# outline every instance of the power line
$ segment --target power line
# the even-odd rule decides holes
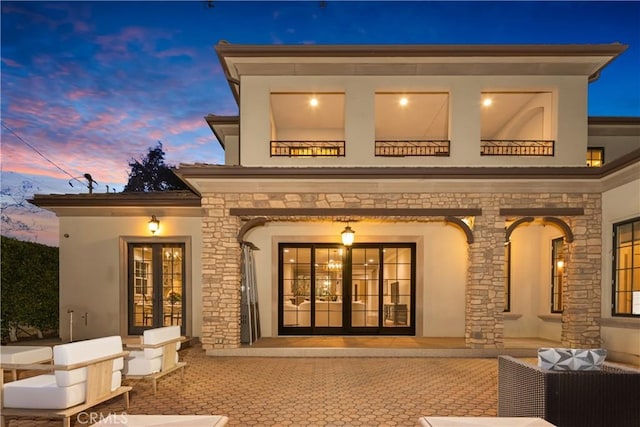
[[[26,141],[14,131],[10,128],[2,121],[2,127],[3,127],[17,138],[18,140],[26,145],[34,151],[44,159],[58,169],[67,175],[73,180],[80,182],[77,177],[75,177],[71,174],[59,166],[47,157],[32,145]]]

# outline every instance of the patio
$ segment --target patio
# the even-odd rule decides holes
[[[419,417],[426,415],[453,416],[495,416],[497,412],[497,360],[493,358],[480,358],[469,355],[463,358],[439,357],[261,357],[214,357],[206,356],[199,344],[180,351],[181,359],[187,362],[184,384],[178,375],[170,375],[161,380],[155,397],[150,382],[128,380],[124,383],[132,385],[130,414],[212,414],[229,416],[229,425],[294,426],[322,425],[341,426],[381,425],[386,426],[417,426]],[[415,339],[390,337],[381,340],[359,339],[347,344],[366,352],[393,341],[399,356],[406,350],[416,346]],[[104,417],[110,414],[121,414],[123,409],[121,399],[96,407],[94,413],[84,414],[71,425],[89,425],[89,416]],[[35,419],[12,419],[8,426],[59,426],[59,422]],[[327,348],[337,338],[319,338],[312,340],[300,338],[307,348]],[[288,346],[292,343],[286,340],[260,340],[250,350]],[[452,342],[432,340],[429,346],[435,350]],[[537,343],[525,342],[529,347]],[[514,352],[506,348],[504,354]]]

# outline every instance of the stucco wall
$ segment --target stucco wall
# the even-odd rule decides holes
[[[377,243],[408,242],[416,243],[417,248],[416,277],[416,336],[463,337],[465,322],[464,309],[466,278],[467,244],[463,233],[453,226],[447,226],[442,222],[434,222],[414,224],[401,223],[393,224],[374,222],[357,222],[350,225],[356,230],[358,243],[373,242]],[[278,222],[255,228],[244,237],[261,249],[254,253],[256,264],[258,290],[259,294],[261,330],[264,336],[277,336],[278,323],[277,302],[278,273],[277,250],[277,243],[307,242],[340,243],[340,233],[344,227],[344,223],[310,223]]]
[[[436,166],[584,166],[587,143],[586,77],[574,76],[393,76],[380,77],[320,76],[243,76],[242,81],[241,104],[241,164],[248,166]],[[402,158],[374,157],[375,125],[375,91],[398,92],[440,91],[450,93],[450,127],[451,157],[408,157]],[[270,92],[345,92],[345,124],[346,156],[342,158],[296,158],[270,157],[269,144],[271,136]],[[545,91],[553,93],[551,112],[545,111],[544,124],[545,136],[556,140],[556,151],[554,157],[526,157],[480,156],[480,94],[487,91]]]
[[[604,344],[611,352],[627,355],[632,363],[640,364],[640,318],[613,317],[611,311],[611,295],[612,263],[611,258],[613,247],[613,224],[640,217],[640,177],[639,179],[603,193],[603,222],[602,231],[603,253],[610,254],[602,259],[602,320],[603,326],[601,331]]]
[[[73,310],[73,340],[85,339],[111,335],[126,335],[126,295],[122,294],[126,286],[126,267],[121,238],[126,237],[132,241],[147,242],[173,241],[175,236],[190,236],[191,268],[186,272],[190,275],[192,287],[190,336],[200,336],[202,327],[201,308],[202,295],[201,290],[201,218],[160,217],[161,229],[155,238],[151,238],[147,226],[150,216],[138,217],[78,217],[60,217],[60,335],[63,341],[69,340],[70,332],[70,315],[67,310]]]
[[[561,341],[560,319],[561,314],[552,314],[550,310],[551,302],[551,240],[562,236],[562,232],[556,227],[539,223],[525,223],[514,230],[511,236],[511,310],[505,320],[505,337],[540,337],[556,341]]]

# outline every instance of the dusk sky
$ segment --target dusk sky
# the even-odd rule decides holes
[[[589,89],[589,115],[594,116],[640,116],[640,2],[537,2],[311,1],[216,1],[210,7],[206,1],[24,2],[2,1],[1,41],[2,195],[3,208],[34,194],[88,192],[77,180],[71,188],[69,180],[89,172],[99,184],[95,191],[122,190],[127,181],[130,159],[140,158],[159,141],[163,144],[167,163],[174,165],[197,162],[223,163],[223,153],[203,118],[206,114],[237,115],[237,108],[213,48],[220,39],[237,44],[594,44],[619,42],[630,46],[627,51],[605,68],[600,78]],[[11,214],[14,222],[2,221],[2,234],[56,246],[58,242],[56,215],[5,209],[2,215]],[[17,220],[24,222],[28,230],[18,230]]]

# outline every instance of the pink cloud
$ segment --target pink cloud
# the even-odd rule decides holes
[[[2,58],[1,60],[3,64],[4,64],[10,67],[17,68],[22,68],[22,65],[11,59],[7,58]]]

